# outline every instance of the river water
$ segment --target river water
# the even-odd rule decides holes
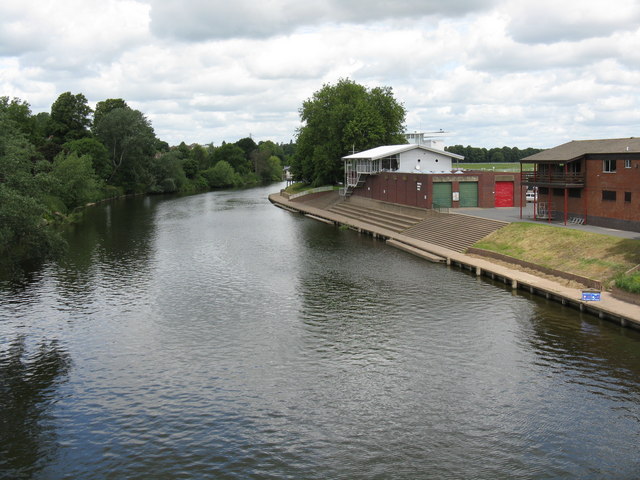
[[[73,479],[303,479],[432,479],[640,478],[640,334],[537,297],[515,292],[453,268],[431,264],[372,239],[275,208],[266,199],[275,187],[219,192],[180,198],[155,197],[126,199],[90,209],[84,222],[69,232],[70,251],[64,259],[18,278],[2,277],[0,291],[0,478]]]

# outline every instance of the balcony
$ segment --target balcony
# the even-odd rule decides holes
[[[585,175],[581,172],[554,172],[550,173],[542,172],[522,172],[522,184],[530,186],[535,186],[569,188],[583,188],[585,185]]]

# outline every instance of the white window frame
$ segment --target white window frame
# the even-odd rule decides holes
[[[632,168],[631,161],[631,159],[625,159],[624,162],[624,167],[627,168]]]
[[[616,165],[616,160],[603,160],[603,172],[606,173],[616,173],[617,163]]]

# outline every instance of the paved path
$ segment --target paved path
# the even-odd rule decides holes
[[[528,222],[542,224],[547,224],[548,222],[544,220],[533,220],[533,203],[528,203],[526,207],[523,207],[522,216],[522,220],[520,217],[520,207],[477,208],[461,208],[451,209],[449,213],[460,213],[513,223],[514,222]],[[625,231],[589,225],[569,224],[565,226],[562,221],[554,221],[550,224],[555,227],[569,228],[589,232],[597,233],[631,239],[636,239],[640,240],[640,232]]]
[[[496,264],[488,260],[471,256],[409,237],[400,233],[372,225],[319,208],[313,207],[300,201],[290,201],[279,194],[271,194],[268,199],[273,203],[288,210],[304,213],[319,220],[348,225],[356,229],[399,242],[410,247],[418,256],[420,251],[426,252],[425,259],[434,255],[446,260],[447,264],[455,264],[493,278],[504,279],[505,283],[511,283],[513,288],[519,288],[543,294],[549,298],[573,305],[578,308],[615,321],[619,321],[623,325],[632,325],[640,329],[640,306],[632,304],[616,299],[608,292],[601,292],[601,302],[582,302],[582,290],[568,287],[554,281],[536,276],[529,273]],[[514,209],[499,209],[504,217],[495,219],[510,221],[509,216],[514,214]],[[473,210],[479,213],[491,209],[456,209],[460,210]],[[519,221],[519,207],[517,215]]]

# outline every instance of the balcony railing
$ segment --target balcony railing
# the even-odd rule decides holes
[[[524,184],[540,186],[551,186],[574,187],[584,187],[585,179],[584,173],[580,172],[555,172],[551,173],[541,172],[522,172],[522,183]]]

